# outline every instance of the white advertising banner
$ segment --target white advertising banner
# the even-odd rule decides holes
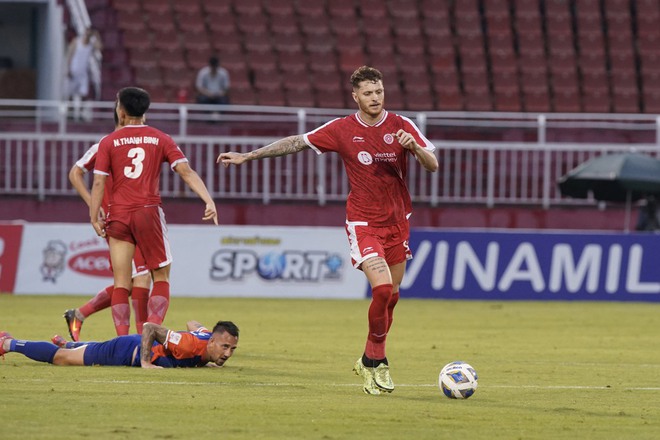
[[[364,298],[368,290],[364,275],[352,267],[348,250],[348,243],[343,228],[313,227],[291,227],[183,225],[171,225],[168,232],[173,256],[172,272],[170,278],[172,296],[224,296],[324,298]],[[81,294],[92,295],[112,282],[106,242],[96,236],[89,224],[53,224],[27,223],[24,228],[15,289],[15,294]]]

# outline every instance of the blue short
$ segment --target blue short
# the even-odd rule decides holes
[[[108,341],[102,342],[91,342],[87,344],[84,355],[84,366],[98,365],[107,366],[141,366],[140,355],[141,335],[135,333],[134,335],[120,336]],[[135,358],[132,357],[136,353]]]

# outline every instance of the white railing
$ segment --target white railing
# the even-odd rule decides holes
[[[414,201],[434,205],[449,203],[473,203],[491,206],[505,204],[539,205],[543,206],[594,203],[564,198],[559,194],[556,183],[563,174],[591,157],[610,152],[637,151],[657,156],[658,148],[655,144],[616,144],[604,145],[586,144],[473,142],[434,140],[441,168],[437,173],[427,173],[413,160],[410,165],[407,183]],[[349,187],[340,158],[332,154],[317,156],[311,150],[295,155],[250,162],[240,167],[225,168],[214,163],[217,155],[225,151],[248,151],[273,141],[270,137],[218,137],[186,136],[175,139],[214,196],[221,199],[260,200],[264,203],[276,200],[301,201],[320,203],[345,200]],[[90,145],[98,141],[98,136],[81,134],[56,135],[42,134],[4,134],[0,135],[0,195],[21,195],[37,197],[75,195],[66,177],[68,170]],[[179,178],[164,167],[160,189],[164,197],[196,197]]]
[[[509,114],[499,113],[430,113],[405,113],[417,122],[436,146],[440,167],[437,173],[427,173],[412,160],[408,176],[408,186],[415,202],[431,204],[539,205],[547,208],[553,205],[594,204],[594,200],[575,200],[562,197],[557,188],[557,180],[568,171],[592,157],[606,153],[636,151],[658,157],[660,150],[660,118],[656,115]],[[214,196],[223,199],[259,200],[264,203],[279,200],[325,203],[345,200],[349,187],[340,158],[332,154],[318,156],[310,151],[296,155],[251,162],[241,167],[224,168],[214,163],[218,154],[225,151],[249,151],[284,136],[305,132],[335,117],[349,114],[355,110],[304,109],[293,108],[232,106],[222,107],[218,121],[211,120],[209,110],[218,107],[155,103],[147,114],[149,123],[172,134]],[[0,101],[0,139],[0,194],[44,197],[76,194],[68,182],[67,171],[89,146],[111,130],[110,114],[113,102],[93,103],[95,123],[71,123],[67,118],[67,102]],[[163,197],[194,197],[176,175],[165,171],[161,183]],[[271,133],[257,138],[243,133]]]

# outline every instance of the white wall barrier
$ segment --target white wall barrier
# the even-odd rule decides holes
[[[660,234],[527,231],[498,231],[417,229],[412,231],[410,245],[415,257],[409,264],[401,288],[402,298],[522,300],[660,301]],[[194,226],[172,225],[169,232],[174,259],[171,276],[172,296],[217,296],[320,298],[363,298],[369,296],[368,285],[362,273],[351,266],[346,237],[343,228],[312,227]],[[21,294],[82,294],[91,296],[112,282],[106,242],[96,236],[89,224],[34,224],[0,224],[0,291]]]
[[[171,225],[168,233],[174,260],[171,275],[172,296],[234,296],[267,297],[344,298],[363,298],[366,290],[364,276],[352,267],[348,253],[347,238],[342,228],[310,227],[281,227],[197,226]],[[104,240],[96,236],[89,224],[50,224],[28,223],[23,225],[0,225],[0,240],[16,237],[22,229],[22,240],[13,239],[11,251],[7,250],[6,260],[0,259],[0,263],[8,267],[13,256],[20,254],[14,277],[8,271],[0,276],[0,280],[7,279],[0,289],[18,294],[77,294],[92,295],[112,283],[107,246]],[[10,288],[11,277],[16,283]],[[20,252],[16,248],[20,242]]]

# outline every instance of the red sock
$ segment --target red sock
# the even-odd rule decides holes
[[[98,292],[95,296],[82,306],[79,309],[79,311],[85,318],[94,313],[109,307],[111,306],[111,299],[114,286],[111,285]]]
[[[390,329],[393,321],[393,311],[399,299],[399,292],[397,291],[398,292],[393,292],[388,303],[388,325],[387,327],[388,333]]]
[[[111,305],[112,311],[112,316],[117,335],[120,336],[129,334],[130,320],[129,292],[126,288],[115,288],[112,295]]]
[[[392,295],[392,284],[384,284],[372,288],[372,300],[370,305],[368,314],[369,324],[369,330],[365,353],[368,358],[376,360],[384,359],[386,357],[385,352],[385,343],[388,327],[388,304]]]
[[[142,333],[143,325],[147,320],[148,315],[148,311],[149,289],[140,287],[133,287],[131,294],[131,300],[133,307],[135,317],[136,329],[137,333],[140,334]]]
[[[148,322],[155,323],[159,325],[163,322],[169,306],[170,288],[169,282],[164,281],[160,281],[153,284],[152,292],[148,302]]]

